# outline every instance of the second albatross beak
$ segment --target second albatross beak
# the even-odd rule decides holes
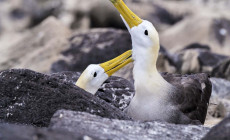
[[[130,29],[135,26],[137,26],[142,23],[142,19],[141,19],[129,9],[123,1],[124,0],[110,0],[116,8],[120,13],[125,20],[128,25],[129,25]]]
[[[128,51],[127,51],[119,56],[111,60],[100,64],[100,65],[104,70],[107,75],[110,76],[117,71],[129,63],[133,61],[131,57],[132,53],[132,51],[130,50]]]

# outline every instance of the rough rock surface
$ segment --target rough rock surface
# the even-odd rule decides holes
[[[215,125],[219,122],[226,117],[230,115],[230,82],[224,79],[216,78],[210,78],[210,79],[212,83],[212,94],[210,99],[210,103],[208,108],[207,117],[206,115],[205,125],[207,126],[211,126],[211,127]]]
[[[208,133],[202,140],[218,140],[216,139],[221,140],[229,140],[230,136],[230,116],[226,118],[217,125],[212,128]]]
[[[130,35],[126,31],[111,29],[93,29],[88,32],[74,34],[70,39],[70,45],[68,49],[62,52],[64,59],[62,59],[58,61],[53,64],[51,70],[52,72],[69,71],[82,71],[90,64],[96,64],[104,62],[109,60],[117,56],[130,49],[131,49],[131,44]]]
[[[82,135],[73,134],[67,131],[63,130],[58,130],[46,128],[38,128],[31,126],[25,126],[21,125],[9,124],[0,123],[0,139],[3,140],[65,140],[74,140],[90,138],[90,137]]]
[[[0,27],[7,31],[19,31],[36,25],[43,21],[46,17],[51,16],[55,16],[61,21],[68,26],[74,28],[80,28],[82,29],[92,27],[106,27],[125,28],[125,27],[118,13],[111,3],[110,1],[93,0],[89,1],[79,0],[67,0],[63,1],[59,0],[48,0],[44,1],[38,0],[16,0],[18,1],[10,0],[1,0],[0,3],[1,8],[0,13],[4,13],[0,15]],[[158,29],[164,29],[170,25],[172,25],[176,23],[182,19],[182,16],[176,16],[170,13],[167,9],[163,8],[160,4],[154,2],[148,1],[139,1],[138,3],[132,0],[126,0],[127,5],[136,12],[140,16],[144,19],[149,20],[155,24]],[[145,10],[142,10],[142,7],[145,7]]]
[[[210,120],[210,116],[212,118],[222,119],[230,115],[230,100],[222,98],[216,97],[211,97],[210,99],[210,103],[208,111],[208,115],[206,117],[206,121],[209,120]]]
[[[56,112],[51,120],[50,127],[56,129],[67,130],[74,133],[82,134],[101,139],[156,139],[164,140],[179,139],[177,140],[191,139],[193,140],[200,139],[207,133],[209,129],[202,126],[188,125],[180,125],[170,124],[163,122],[156,122],[158,121],[148,122],[126,121],[112,119],[108,119],[86,113],[77,112],[62,110]]]
[[[224,61],[218,64],[213,70],[211,75],[214,77],[217,77],[226,79],[230,81],[230,58],[228,59],[227,59]]]
[[[228,80],[217,78],[212,78],[210,79],[211,81],[213,86],[212,88],[212,92],[211,103],[215,104],[215,111],[211,114],[214,114],[211,116],[218,118],[224,118],[230,115],[230,82]]]
[[[110,105],[104,101],[93,95],[79,88],[72,83],[66,82],[57,78],[32,71],[28,70],[22,70],[13,69],[0,72],[0,119],[7,122],[29,124],[37,126],[48,126],[50,119],[55,112],[60,109],[66,109],[78,111],[86,112],[101,116],[103,117],[121,119],[130,119],[122,111]]]
[[[114,106],[122,110],[126,108],[134,95],[134,89],[133,84],[132,84],[128,81],[125,79],[118,77],[117,77],[111,76],[113,77],[109,77],[102,85],[96,93],[95,95],[100,98],[104,100]],[[61,73],[57,73],[51,74],[51,76],[59,79],[62,80],[75,84],[78,79],[80,75],[80,73],[78,72],[59,72]]]
[[[224,79],[216,78],[212,78],[210,79],[211,81],[213,86],[212,89],[212,96],[216,96],[220,98],[222,98],[229,99],[230,101],[230,81]]]
[[[185,74],[188,73],[197,73],[204,72],[211,73],[215,66],[219,63],[228,58],[228,56],[216,54],[216,53],[211,52],[210,47],[206,45],[204,45],[197,43],[192,43],[187,46],[173,56],[177,58],[172,60],[175,62],[173,63],[177,64],[178,71]]]
[[[74,84],[75,84],[79,77],[80,77],[81,73],[79,72],[64,71],[62,72],[61,72],[49,74],[51,77],[57,78],[64,81]]]
[[[0,61],[0,70],[2,70],[12,68],[26,68],[35,70],[41,72],[49,72],[52,63],[58,60],[61,52],[66,49],[67,49],[67,45],[68,41],[67,39],[70,35],[71,31],[61,23],[57,19],[53,17],[49,17],[49,18],[45,20],[45,21],[35,28],[26,33],[24,37],[23,37],[17,42],[13,45],[7,47],[7,45],[5,46],[1,46],[0,49],[0,54],[2,58]]]
[[[21,31],[26,29],[27,28],[32,27],[38,24],[48,17],[48,16],[55,15],[55,10],[60,8],[61,4],[61,0],[49,0],[45,1],[35,0],[16,0],[18,1],[10,0],[1,0],[0,3],[1,8],[0,11],[1,15],[0,16],[0,27],[2,27],[5,32],[10,31]]]

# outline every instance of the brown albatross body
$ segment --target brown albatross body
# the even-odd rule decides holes
[[[190,119],[192,123],[196,123],[196,121],[196,120],[200,121],[200,123],[204,124],[209,104],[209,101],[211,94],[212,85],[207,74],[202,73],[198,74],[186,75],[175,74],[163,73],[161,74],[164,79],[175,87],[176,87],[176,91],[171,93],[173,94],[170,97],[170,101],[172,101],[178,108],[178,109]],[[177,119],[178,118],[173,119],[176,121]],[[177,123],[181,123],[179,122],[174,122]],[[195,120],[195,121],[193,121],[191,120]]]

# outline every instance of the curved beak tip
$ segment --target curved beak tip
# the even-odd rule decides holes
[[[140,18],[134,13],[129,9],[123,1],[124,0],[110,0],[122,16],[125,20],[128,25],[129,25],[130,29],[135,26],[137,26],[142,23],[142,19]]]

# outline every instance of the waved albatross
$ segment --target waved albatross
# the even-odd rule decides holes
[[[184,76],[172,74],[166,74],[161,75],[156,68],[156,64],[160,47],[159,38],[158,33],[154,27],[149,21],[141,19],[130,10],[125,4],[122,0],[110,0],[119,12],[120,12],[122,20],[123,20],[131,36],[132,44],[132,58],[134,62],[133,74],[135,90],[135,95],[131,102],[126,110],[129,116],[136,120],[148,121],[155,120],[166,121],[172,123],[181,124],[185,124],[194,123],[192,124],[204,123],[209,103],[209,99],[211,94],[211,83],[208,76],[204,74],[184,75]]]
[[[133,61],[131,57],[133,51],[129,50],[128,51],[113,59],[103,63],[99,64],[90,64],[83,72],[80,76],[76,83],[77,86],[92,94],[95,94],[100,87],[108,78],[110,76],[117,71],[129,63]]]

